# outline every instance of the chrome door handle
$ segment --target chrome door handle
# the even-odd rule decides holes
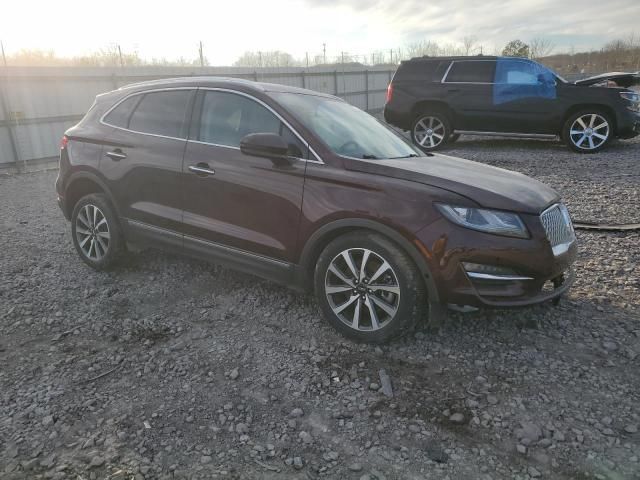
[[[123,153],[120,149],[115,149],[117,150],[107,152],[105,155],[113,160],[119,161],[120,160],[127,158],[127,155]]]
[[[212,169],[210,169],[208,165],[204,164],[198,164],[196,165],[192,165],[188,167],[189,171],[190,171],[202,176],[213,175],[215,175],[215,171]]]

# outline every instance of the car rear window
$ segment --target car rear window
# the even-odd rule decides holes
[[[413,61],[403,62],[400,66],[394,78],[394,81],[403,80],[415,80],[440,81],[444,72],[443,70],[438,76],[437,72],[442,70],[440,66],[444,64],[448,66],[448,62],[432,61]]]
[[[450,83],[456,82],[471,83],[493,83],[494,79],[496,66],[494,61],[482,60],[484,61],[457,61],[453,63],[446,77],[445,82]]]
[[[130,118],[128,129],[138,132],[153,134],[176,138],[186,138],[187,114],[189,99],[192,92],[189,90],[176,90],[172,91],[153,92],[145,94]]]

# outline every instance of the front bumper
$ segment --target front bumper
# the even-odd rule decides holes
[[[577,246],[575,240],[559,253],[554,254],[539,219],[533,215],[520,215],[532,235],[529,239],[502,237],[458,227],[443,219],[418,232],[419,239],[431,256],[426,258],[441,303],[486,308],[505,308],[529,306],[555,299],[566,293],[574,282],[575,274],[572,267],[577,254]],[[467,272],[463,266],[464,261],[513,269],[518,275],[512,277],[488,276],[483,277]]]
[[[627,109],[623,113],[618,116],[617,135],[619,138],[626,139],[632,138],[640,135],[640,114]]]

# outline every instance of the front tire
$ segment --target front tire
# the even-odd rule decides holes
[[[72,234],[73,243],[81,259],[88,265],[96,270],[104,270],[112,266],[123,247],[123,243],[121,231],[115,212],[108,199],[104,194],[90,194],[81,198],[74,207],[71,218]]]
[[[569,147],[573,150],[580,153],[594,153],[600,151],[608,145],[613,136],[613,125],[609,115],[602,111],[589,109],[580,111],[570,116],[566,121],[563,127],[562,138]]]
[[[447,116],[442,112],[435,110],[428,112],[423,112],[416,118],[412,126],[411,133],[411,137],[413,142],[416,146],[424,151],[430,151],[435,150],[446,144],[451,134],[451,129],[450,122]]]
[[[317,262],[314,275],[315,293],[324,318],[343,335],[357,342],[383,343],[412,331],[428,311],[426,287],[419,271],[413,261],[402,249],[382,235],[362,230],[350,233],[333,240],[322,252]]]

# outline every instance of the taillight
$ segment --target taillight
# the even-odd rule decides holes
[[[389,83],[386,94],[386,103],[388,103],[391,101],[393,93],[393,87],[392,83]]]
[[[67,146],[69,140],[67,136],[65,135],[64,135],[61,140],[60,145],[60,149],[65,149]]]

